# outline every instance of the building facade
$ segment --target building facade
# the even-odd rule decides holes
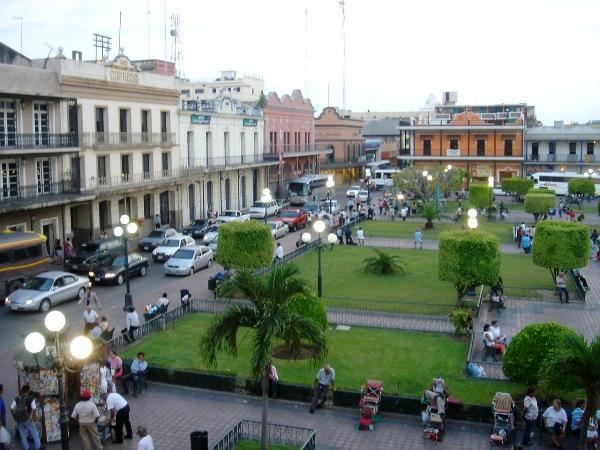
[[[406,126],[410,125],[410,121],[397,119],[382,119],[380,120],[373,120],[365,122],[362,131],[364,142],[365,157],[367,162],[385,160],[390,161],[390,165],[395,166],[399,155],[401,134],[398,129],[399,126]]]
[[[221,71],[221,76],[212,80],[196,81],[180,80],[179,85],[182,100],[203,102],[204,101],[212,101],[224,96],[243,102],[252,102],[256,103],[264,89],[264,82],[261,77],[245,75],[238,77],[237,71],[231,70]]]

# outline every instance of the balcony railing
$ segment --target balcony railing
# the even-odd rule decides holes
[[[7,149],[43,149],[48,148],[53,149],[78,147],[78,138],[77,133],[54,133],[38,134],[30,133],[26,134],[18,133],[0,133],[0,150]]]
[[[308,145],[302,144],[285,144],[277,145],[269,144],[268,148],[271,153],[277,153],[281,151],[285,157],[290,154],[302,153],[311,152],[331,152],[334,150],[325,145],[316,145],[312,144]]]
[[[146,172],[130,174],[122,174],[104,177],[89,177],[85,190],[97,193],[101,193],[114,192],[126,189],[139,188],[163,184],[171,183],[175,181],[188,180],[203,173],[202,168],[194,167],[179,167],[181,168],[150,172]]]
[[[199,158],[184,158],[182,164],[184,167],[195,168],[203,168],[210,169],[237,166],[242,166],[256,164],[269,163],[278,161],[278,155],[274,154],[268,154],[258,153],[260,154],[239,155],[219,157]]]
[[[113,132],[114,133],[103,132],[83,133],[83,139],[82,146],[87,148],[94,147],[112,147],[135,146],[147,146],[172,145],[176,144],[176,133],[147,133],[143,132],[137,133],[129,133]]]
[[[64,196],[80,195],[79,183],[75,180],[63,180],[56,182],[50,182],[42,183],[38,185],[15,186],[5,186],[0,192],[0,212],[17,207],[21,208],[26,205],[49,202],[57,200]]]
[[[182,100],[182,110],[207,113],[222,112],[226,113],[231,112],[230,110],[218,111],[218,105],[215,101],[209,100]],[[256,105],[233,100],[233,113],[237,115],[241,115],[255,117],[262,117],[262,111]]]
[[[586,154],[581,157],[578,155],[567,154],[565,155],[536,155],[528,154],[525,160],[527,162],[554,163],[566,162],[567,163],[593,163],[597,162],[595,156]]]

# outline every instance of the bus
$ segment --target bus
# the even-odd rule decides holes
[[[384,189],[387,187],[392,187],[394,184],[393,176],[401,171],[398,169],[380,169],[375,171],[374,177],[372,177],[372,182],[377,190],[380,189]]]
[[[3,304],[7,295],[22,287],[26,280],[44,271],[48,270],[49,266],[49,259],[46,244],[46,237],[32,232],[14,232],[6,231],[0,233],[0,305]]]
[[[295,178],[290,181],[288,187],[288,197],[291,205],[298,206],[302,206],[308,202],[314,201],[318,202],[325,199],[327,194],[327,189],[326,185],[329,175],[325,174],[316,174],[314,175],[307,175],[299,178]]]
[[[365,165],[365,170],[366,168],[370,169],[370,170],[372,174],[376,171],[382,169],[389,169],[390,167],[390,161],[388,160],[378,160],[380,161],[375,161],[367,162]]]
[[[568,195],[568,184],[569,180],[579,178],[588,178],[589,175],[572,172],[539,172],[531,175],[530,177],[534,183],[534,188],[541,189],[549,189],[554,190],[557,195]],[[600,178],[594,178],[596,195],[600,195]]]

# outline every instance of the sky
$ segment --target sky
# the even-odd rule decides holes
[[[554,120],[583,123],[600,117],[600,0],[507,0],[500,2],[457,0],[400,1],[396,0],[345,0],[346,73],[346,108],[355,111],[414,111],[422,107],[430,93],[441,99],[442,91],[458,91],[458,104],[488,104],[521,102],[536,106],[537,118],[550,126]],[[112,57],[117,55],[119,34],[119,12],[122,18],[121,45],[130,59],[171,58],[173,41],[168,33],[165,46],[165,15],[169,32],[171,14],[179,14],[183,61],[180,70],[185,77],[195,80],[216,78],[222,70],[236,69],[239,74],[258,75],[265,79],[265,92],[290,93],[298,87],[310,98],[317,112],[327,105],[343,107],[343,74],[342,13],[338,0],[186,0],[86,0],[1,0],[0,41],[19,51],[21,16],[23,31],[22,51],[27,57],[40,58],[62,45],[68,58],[73,50],[82,50],[84,59],[93,59],[92,32],[113,37]]]

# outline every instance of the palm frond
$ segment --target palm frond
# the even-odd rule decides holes
[[[363,259],[364,271],[378,275],[388,275],[396,273],[404,274],[404,269],[402,264],[399,260],[400,258],[396,255],[392,255],[386,252],[376,249],[372,249],[377,255]]]
[[[223,285],[219,289],[220,294],[227,298],[231,298],[237,295],[241,295],[245,298],[249,299],[252,303],[259,302],[264,296],[265,288],[263,280],[261,277],[257,277],[252,271],[246,270],[239,270],[232,277],[225,281]]]

